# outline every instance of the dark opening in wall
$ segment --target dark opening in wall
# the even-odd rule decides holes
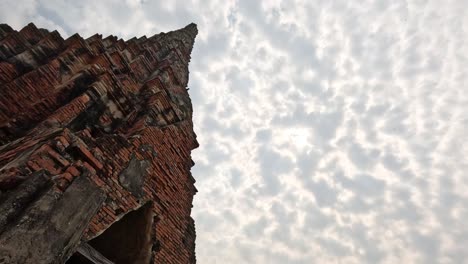
[[[145,264],[149,263],[151,256],[151,250],[153,242],[152,237],[153,215],[151,203],[147,203],[135,211],[127,213],[123,218],[112,225],[99,236],[89,241],[85,244],[80,246],[76,253],[67,261],[67,264],[73,264],[104,263],[127,264]]]

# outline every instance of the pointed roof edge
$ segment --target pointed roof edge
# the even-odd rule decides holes
[[[161,34],[168,34],[178,32],[182,32],[187,34],[194,40],[198,33],[198,29],[196,24],[192,22],[193,23],[191,23],[184,27],[176,30],[167,32],[163,32],[156,34],[155,35],[155,36]]]
[[[192,22],[182,29],[181,30],[188,34],[191,38],[192,46],[194,45],[195,39],[198,34],[198,29],[196,24]]]

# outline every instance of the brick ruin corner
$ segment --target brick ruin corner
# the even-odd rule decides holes
[[[86,39],[76,34],[64,40],[58,32],[38,28],[32,23],[18,31],[5,24],[0,25],[0,263],[195,263],[195,230],[191,212],[193,197],[197,191],[190,170],[193,164],[190,151],[199,146],[192,125],[192,107],[187,88],[190,56],[198,30],[194,23],[179,30],[125,41],[114,36],[102,37],[99,33]]]

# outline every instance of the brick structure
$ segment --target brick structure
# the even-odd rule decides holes
[[[30,24],[17,32],[6,24],[0,24],[0,263],[195,263],[195,239],[194,220],[190,217],[193,195],[197,192],[190,170],[193,164],[190,154],[192,149],[198,147],[192,124],[192,106],[187,90],[189,60],[197,30],[194,23],[180,30],[125,41],[114,36],[104,38],[97,34],[85,40],[77,34],[64,40],[57,31],[50,32]]]

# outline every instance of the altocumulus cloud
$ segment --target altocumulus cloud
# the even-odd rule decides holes
[[[194,103],[194,120],[201,147],[194,152],[195,166],[193,170],[199,192],[195,199],[194,215],[197,225],[197,258],[200,263],[467,263],[468,225],[467,171],[468,85],[468,30],[467,1],[383,1],[375,0],[353,1],[150,1],[140,0],[114,1],[2,0],[0,4],[0,20],[19,28],[31,21],[42,27],[57,29],[65,36],[77,32],[86,37],[98,32],[128,38],[181,28],[191,22],[197,23],[200,31],[194,48],[189,87]]]

